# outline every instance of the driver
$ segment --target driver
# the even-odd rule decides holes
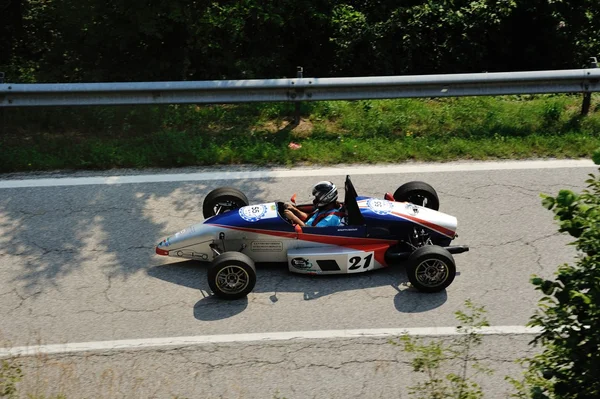
[[[316,208],[311,214],[307,214],[299,209],[291,203],[286,203],[284,214],[292,223],[297,224],[301,226],[320,227],[338,226],[342,224],[342,219],[345,215],[341,205],[337,200],[338,196],[338,192],[336,187],[331,181],[322,181],[313,186],[312,194],[314,197],[313,204]]]

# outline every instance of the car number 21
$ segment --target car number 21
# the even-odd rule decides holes
[[[373,261],[373,252],[363,252],[363,253],[356,255],[348,257],[348,263],[347,267],[348,273],[360,272],[372,269],[374,264]]]

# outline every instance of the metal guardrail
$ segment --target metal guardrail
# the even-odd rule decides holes
[[[432,97],[488,96],[520,94],[567,93],[588,93],[600,91],[600,68],[522,72],[403,76],[358,77],[342,78],[310,78],[245,80],[162,82],[98,83],[53,84],[0,84],[0,107],[108,105],[143,104],[278,102],[295,102],[308,101]]]

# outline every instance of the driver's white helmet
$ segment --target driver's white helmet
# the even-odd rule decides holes
[[[315,207],[320,208],[332,203],[336,201],[338,197],[338,191],[336,187],[332,182],[328,181],[322,181],[313,186],[312,194],[315,198],[314,197],[313,203]]]

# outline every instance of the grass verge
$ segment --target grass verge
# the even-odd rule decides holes
[[[542,96],[523,96],[323,102],[302,104],[300,124],[292,124],[293,105],[276,103],[209,106],[190,105],[76,108],[18,109],[3,110],[0,121],[0,172],[66,169],[90,169],[168,167],[225,164],[281,164],[316,163],[320,164],[402,162],[407,160],[444,161],[459,159],[514,159],[536,157],[553,157],[562,158],[589,157],[600,144],[600,97],[593,96],[592,111],[587,117],[580,116],[581,95],[546,95]],[[302,145],[297,150],[289,147],[291,142]]]

